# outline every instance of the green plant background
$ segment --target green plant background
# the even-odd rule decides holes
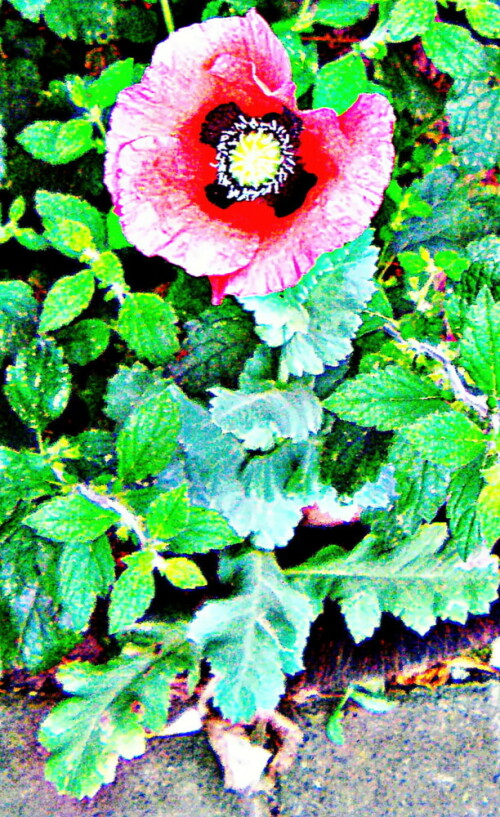
[[[169,684],[183,671],[195,686],[202,657],[218,675],[214,701],[225,717],[241,722],[278,704],[288,676],[300,671],[307,635],[327,596],[337,600],[356,641],[370,636],[387,610],[422,634],[440,617],[464,622],[468,614],[486,612],[498,593],[498,562],[491,554],[500,532],[500,217],[498,176],[500,107],[500,6],[497,0],[421,0],[288,2],[276,0],[147,3],[140,0],[14,0],[0,4],[0,245],[0,355],[4,371],[0,403],[0,659],[3,672],[43,673],[73,651],[80,660],[90,636],[100,640],[99,660],[65,662],[56,675],[66,694],[41,727],[40,740],[50,752],[46,775],[62,793],[85,798],[113,779],[118,757],[138,757],[169,716]],[[349,245],[322,256],[296,286],[280,294],[210,304],[209,285],[160,259],[143,258],[124,238],[101,178],[107,121],[119,91],[139,80],[157,43],[172,29],[220,15],[243,14],[254,5],[271,24],[289,53],[302,107],[329,106],[342,113],[364,92],[386,94],[396,110],[396,165],[381,209],[369,230]],[[368,533],[354,546],[331,545],[288,562],[283,557],[306,508],[315,505],[345,521],[360,513]]]

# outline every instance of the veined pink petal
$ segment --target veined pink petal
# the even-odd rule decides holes
[[[306,168],[318,175],[318,183],[310,192],[303,206],[287,218],[277,219],[271,211],[266,235],[262,235],[260,245],[251,262],[236,274],[210,278],[216,304],[228,293],[242,297],[267,294],[293,286],[322,253],[334,250],[357,237],[367,226],[380,205],[393,166],[394,152],[391,140],[394,116],[386,97],[376,95],[361,95],[349,111],[339,117],[330,108],[301,112],[304,128],[301,144]]]
[[[140,83],[121,92],[112,115],[107,144],[105,179],[127,238],[146,255],[159,255],[185,268],[189,274],[210,276],[215,304],[227,294],[243,296],[268,294],[293,286],[323,252],[333,250],[360,235],[381,203],[383,191],[389,180],[393,159],[391,140],[394,114],[383,95],[361,95],[353,107],[339,118],[331,109],[298,112],[287,52],[263,19],[253,9],[245,17],[217,18],[177,31],[157,47],[152,63]],[[264,198],[223,202],[207,195],[217,178],[215,141],[201,141],[202,126],[209,114],[228,104],[248,118],[286,114],[301,120],[296,174],[305,173],[312,182],[297,205],[276,215],[273,202]]]

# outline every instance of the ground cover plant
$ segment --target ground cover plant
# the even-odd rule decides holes
[[[65,695],[43,724],[39,738],[49,753],[46,775],[61,793],[86,798],[114,779],[117,760],[139,756],[168,720],[171,682],[184,672],[192,689],[202,667],[215,675],[213,701],[226,719],[243,722],[278,705],[288,677],[300,671],[310,628],[328,596],[337,601],[356,641],[370,636],[387,610],[422,634],[440,617],[464,622],[469,614],[487,612],[498,591],[498,564],[493,552],[500,528],[500,214],[498,177],[500,106],[500,4],[494,0],[360,2],[263,0],[146,2],[139,0],[13,0],[0,4],[0,197],[0,351],[4,373],[0,402],[0,615],[2,672],[34,676],[54,668]],[[355,546],[332,545],[287,557],[298,524],[327,521],[345,525],[361,518],[366,533]]]

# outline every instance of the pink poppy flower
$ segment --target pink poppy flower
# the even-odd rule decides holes
[[[187,270],[190,275],[210,277],[214,303],[219,303],[227,293],[242,297],[269,294],[295,285],[321,253],[334,250],[357,237],[366,228],[380,204],[393,166],[393,112],[385,96],[363,93],[348,111],[340,116],[330,109],[298,111],[290,63],[284,48],[263,19],[253,9],[244,17],[216,18],[181,29],[159,44],[141,82],[121,92],[113,112],[107,142],[105,180],[127,239],[147,256],[159,255]]]

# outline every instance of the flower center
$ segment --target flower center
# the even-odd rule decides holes
[[[295,151],[286,128],[276,120],[266,121],[252,117],[248,118],[240,112],[237,120],[228,128],[222,131],[217,146],[217,183],[227,189],[227,197],[238,201],[251,200],[273,193],[277,193],[296,165]]]
[[[270,133],[262,131],[252,131],[240,137],[240,138],[230,157],[229,171],[233,177],[240,185],[257,188],[264,183],[272,180],[276,175],[282,159],[280,144]]]
[[[200,141],[214,147],[216,152],[216,181],[205,188],[208,200],[222,209],[226,209],[235,202],[253,201],[261,197],[274,208],[277,216],[286,216],[302,204],[308,191],[317,182],[317,177],[304,171],[299,155],[302,123],[298,115],[284,107],[283,113],[268,113],[261,117],[247,117],[235,103],[229,102],[218,106],[209,113],[202,124]]]

